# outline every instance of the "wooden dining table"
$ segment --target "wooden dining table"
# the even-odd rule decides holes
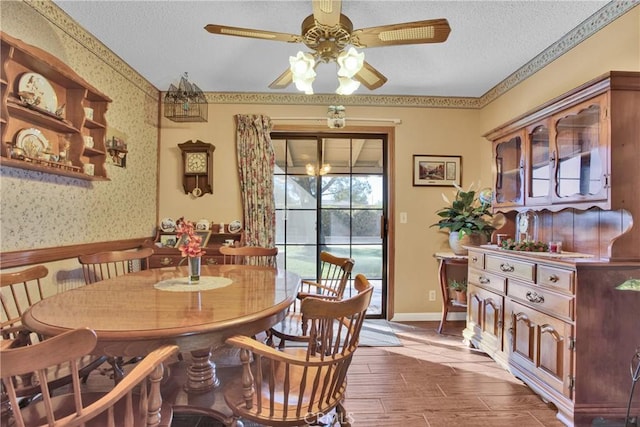
[[[66,291],[44,299],[31,307],[23,314],[23,324],[31,330],[47,337],[80,327],[88,327],[95,331],[98,339],[93,354],[114,357],[131,357],[144,356],[161,345],[174,344],[191,357],[168,368],[170,380],[166,380],[162,398],[170,398],[180,413],[195,408],[196,412],[211,415],[226,423],[229,415],[220,404],[222,399],[214,393],[221,382],[215,359],[217,350],[224,350],[224,342],[228,337],[239,334],[252,336],[266,330],[283,319],[288,308],[294,300],[300,284],[300,276],[285,270],[269,267],[234,265],[207,265],[202,267],[199,283],[188,283],[187,267],[172,267],[146,270],[125,275]]]

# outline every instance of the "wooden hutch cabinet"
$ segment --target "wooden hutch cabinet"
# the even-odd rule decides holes
[[[1,44],[0,86],[1,90],[0,122],[2,126],[0,165],[89,180],[106,180],[106,112],[111,99],[89,84],[69,67],[47,52],[0,32]]]
[[[147,241],[144,246],[148,246],[154,249],[154,253],[150,259],[150,268],[172,267],[181,264],[186,265],[186,260],[184,260],[179,249],[175,246],[176,242],[169,246],[163,245],[163,236],[172,237],[176,236],[176,231],[166,232],[158,228],[156,234],[154,241]],[[202,258],[203,265],[222,264],[224,260],[219,248],[224,245],[226,240],[233,240],[235,244],[242,243],[243,239],[243,235],[242,231],[233,233],[229,232],[227,224],[222,232],[220,232],[220,224],[212,224],[208,240],[204,249],[206,253]]]
[[[516,213],[531,209],[539,216],[538,238],[543,241],[562,240],[564,253],[556,254],[509,251],[490,245],[469,248],[467,325],[463,333],[467,341],[486,352],[558,409],[558,418],[568,426],[591,426],[596,418],[624,420],[630,397],[631,379],[628,366],[640,343],[640,292],[620,291],[615,287],[630,278],[640,279],[640,195],[637,187],[640,182],[640,72],[611,72],[557,98],[487,134],[492,143],[496,174],[494,182],[494,210],[505,213],[508,222],[501,232],[513,232]],[[631,404],[631,416],[640,415],[640,396],[636,393]]]
[[[496,173],[494,184],[496,210],[508,210],[513,207],[522,208],[541,206],[556,211],[566,208],[575,208],[577,204],[584,204],[583,208],[595,206],[605,209],[628,209],[640,203],[640,196],[630,197],[626,190],[631,190],[632,183],[640,182],[640,171],[637,165],[637,143],[640,126],[637,122],[639,81],[638,73],[628,72],[610,72],[500,127],[489,132],[485,137],[493,142],[493,153]]]

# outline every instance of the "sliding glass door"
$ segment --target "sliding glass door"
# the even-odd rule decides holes
[[[387,204],[385,169],[386,135],[354,134],[295,134],[274,132],[271,136],[276,155],[274,186],[276,206],[276,243],[279,248],[279,266],[300,274],[304,279],[315,279],[319,266],[318,259],[321,251],[327,251],[338,256],[352,257],[355,261],[352,277],[362,272],[376,288],[369,312],[369,317],[386,317],[386,244],[385,221]],[[351,283],[344,296],[351,296],[354,292]]]

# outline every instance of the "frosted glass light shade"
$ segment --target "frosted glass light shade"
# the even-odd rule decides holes
[[[339,54],[337,58],[337,62],[339,66],[338,76],[351,78],[361,70],[363,66],[364,60],[364,53],[358,53],[352,46],[348,51],[344,51]]]
[[[350,95],[356,91],[360,86],[360,82],[347,77],[338,77],[340,84],[336,91],[337,94],[342,95]]]

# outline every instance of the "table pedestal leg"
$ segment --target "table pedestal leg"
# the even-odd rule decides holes
[[[185,385],[185,390],[190,393],[200,393],[208,391],[220,385],[220,381],[216,374],[216,368],[215,363],[210,360],[211,352],[211,348],[205,348],[207,349],[196,350],[191,352],[192,358],[192,363],[187,369],[187,381]]]

